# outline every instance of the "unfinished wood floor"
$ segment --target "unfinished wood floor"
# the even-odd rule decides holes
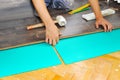
[[[39,70],[25,73],[11,76],[10,77],[6,77],[1,79],[0,80],[120,80],[120,52],[118,52],[111,54],[102,56],[100,57],[88,60],[79,62],[73,64],[67,65],[63,64],[58,66],[51,67],[46,69]]]

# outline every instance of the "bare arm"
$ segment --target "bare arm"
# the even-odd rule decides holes
[[[96,28],[99,28],[99,25],[102,25],[104,28],[105,33],[107,31],[111,31],[113,27],[111,23],[104,19],[101,13],[99,5],[98,0],[89,0],[90,3],[92,7],[96,17]]]
[[[46,7],[45,1],[43,0],[32,0],[33,3],[40,17],[44,23],[46,27],[46,41],[47,43],[55,45],[58,41],[59,39],[59,32],[51,17]]]

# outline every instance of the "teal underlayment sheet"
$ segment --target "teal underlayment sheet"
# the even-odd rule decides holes
[[[117,30],[113,30],[112,32],[102,32],[91,34],[75,37],[61,40],[57,46],[56,44],[56,48],[58,52],[59,53],[66,64],[70,64],[75,62],[88,59],[93,58],[98,56],[102,56],[102,55],[118,51],[120,50],[120,29],[115,29]]]
[[[3,77],[9,76],[15,74],[17,74],[25,72],[34,70],[39,69],[45,68],[47,67],[54,66],[60,64],[61,64],[61,63],[58,57],[55,52],[51,46],[45,43],[40,43],[42,44],[36,44],[22,47],[6,50],[0,51],[0,78]]]

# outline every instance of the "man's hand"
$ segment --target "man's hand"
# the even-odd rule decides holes
[[[96,24],[96,28],[99,28],[100,25],[103,26],[105,32],[112,31],[113,27],[112,24],[105,19],[103,18],[99,18],[101,19],[96,19],[96,23],[94,24]]]
[[[58,29],[56,26],[57,25],[50,25],[52,26],[48,25],[50,26],[46,28],[46,42],[52,45],[56,45],[59,40],[60,34],[59,30]],[[46,26],[47,26],[47,25],[46,24]]]
[[[100,25],[103,26],[105,32],[110,31],[114,28],[113,27],[112,24],[108,22],[108,21],[103,18],[100,8],[98,1],[99,0],[89,0],[89,1],[91,5],[91,7],[92,7],[96,17],[96,28],[99,28]]]
[[[46,42],[50,44],[55,45],[59,40],[59,34],[60,34],[58,29],[55,25],[54,22],[51,17],[47,9],[45,2],[45,0],[32,0],[33,3],[40,17],[44,23],[46,28]],[[46,14],[43,14],[44,13]]]

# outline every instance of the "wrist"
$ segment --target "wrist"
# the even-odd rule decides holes
[[[52,21],[48,21],[50,22],[46,22],[45,25],[46,28],[53,27],[55,26],[55,23]]]
[[[50,24],[45,24],[46,29],[52,29],[57,28],[55,24],[53,23],[48,23]]]
[[[104,18],[103,17],[102,15],[100,16],[96,16],[96,20],[100,20]]]

